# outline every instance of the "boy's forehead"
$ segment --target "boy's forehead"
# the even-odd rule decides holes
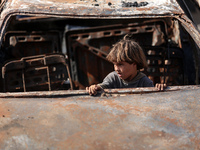
[[[120,62],[114,61],[111,63],[116,64],[121,63],[121,60]]]
[[[114,66],[115,65],[121,65],[132,64],[136,64],[133,62],[134,63],[130,63],[125,61],[121,61],[119,62],[112,62]]]
[[[123,64],[127,62],[123,61],[118,62],[114,61],[113,64],[115,65],[119,64]]]

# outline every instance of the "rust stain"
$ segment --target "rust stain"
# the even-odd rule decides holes
[[[169,134],[164,131],[153,131],[149,134],[143,134],[143,136],[139,138],[143,139],[144,137],[145,142],[148,142],[151,147],[153,147],[159,145],[160,147],[164,147],[166,149],[170,149],[170,145],[172,144],[172,145],[176,144],[177,140],[176,142],[176,136],[175,136],[171,134]],[[155,144],[155,140],[156,138],[156,142]],[[148,137],[150,138],[145,138]]]
[[[8,118],[10,117],[10,109],[4,105],[6,104],[1,102],[0,103],[0,117],[1,119],[9,117]]]
[[[70,105],[70,103],[66,105],[63,105],[62,102],[63,101],[59,102],[52,103],[52,106],[56,108],[63,108],[67,110],[73,110],[81,108],[80,107],[80,106],[77,105],[79,104],[71,103]]]
[[[199,135],[199,133],[194,137],[190,138],[192,142],[193,141],[195,143],[194,146],[196,150],[199,150],[200,148],[200,139],[196,137],[200,136]],[[189,148],[189,145],[188,146]]]
[[[123,103],[113,100],[107,100],[103,101],[97,101],[100,103],[105,106],[109,106],[116,109],[121,110],[122,110],[126,113],[130,113],[138,115],[140,115],[140,113],[145,113],[149,112],[154,108],[150,107],[142,106],[143,107],[138,106],[128,105],[123,105]]]
[[[166,117],[164,116],[160,116],[160,118],[161,118],[165,120],[167,121],[165,122],[169,122],[174,124],[175,125],[179,125],[179,120],[171,118]]]

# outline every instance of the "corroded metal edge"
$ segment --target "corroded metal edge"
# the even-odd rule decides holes
[[[88,92],[85,90],[63,90],[59,91],[45,91],[27,92],[14,92],[0,93],[0,98],[45,98],[62,97],[81,96],[89,96]],[[157,89],[153,87],[139,88],[132,88],[114,89],[106,89],[102,92],[98,92],[100,93],[96,96],[102,96],[108,94],[110,95],[115,94],[128,94],[141,94],[159,92],[173,91],[184,90],[189,90],[200,89],[200,85],[195,85],[193,86],[171,86],[167,87],[164,91],[160,91]]]

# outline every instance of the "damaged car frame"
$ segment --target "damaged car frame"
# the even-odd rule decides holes
[[[1,2],[0,35],[0,64],[1,68],[0,83],[0,149],[130,149],[200,149],[200,143],[200,111],[200,88],[199,84],[200,78],[200,34],[195,25],[180,6],[180,1],[172,0],[81,0],[5,0]],[[154,83],[165,83],[169,86],[163,93],[154,88],[107,89],[95,97],[89,96],[85,90],[87,86],[101,82],[107,74],[113,70],[113,64],[107,61],[106,57],[112,45],[121,39],[125,34],[132,34],[133,39],[141,45],[147,58],[148,68],[141,71],[145,73]]]

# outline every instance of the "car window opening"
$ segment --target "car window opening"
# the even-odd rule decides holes
[[[113,70],[113,64],[107,61],[106,57],[110,50],[113,44],[120,40],[125,34],[132,34],[134,40],[140,44],[143,49],[147,59],[148,68],[140,71],[145,73],[154,83],[165,83],[169,86],[190,85],[197,84],[195,68],[194,49],[193,42],[190,37],[177,21],[171,18],[155,19],[114,19],[111,21],[104,19],[71,19],[51,18],[28,16],[13,16],[6,30],[4,39],[0,50],[1,64],[2,71],[0,80],[1,84],[0,92],[18,92],[41,91],[69,90],[81,90],[90,85],[102,82],[105,76]]]

